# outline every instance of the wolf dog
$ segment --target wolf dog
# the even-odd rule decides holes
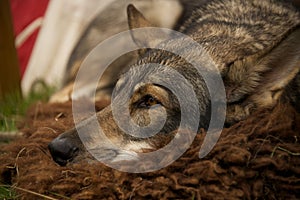
[[[294,105],[298,101],[299,87],[300,52],[300,12],[286,1],[270,0],[254,0],[250,1],[238,0],[212,0],[199,3],[193,0],[192,9],[178,21],[176,30],[190,37],[204,48],[214,62],[223,80],[227,102],[226,119],[226,124],[232,124],[244,119],[260,108],[270,108],[282,101],[289,101]],[[192,65],[183,58],[170,52],[159,49],[141,49],[139,53],[140,57],[137,63],[129,68],[127,72],[120,76],[115,87],[115,93],[112,98],[116,101],[115,108],[110,105],[95,115],[104,133],[110,141],[126,151],[142,152],[146,149],[156,149],[173,137],[171,133],[179,127],[181,118],[180,102],[171,90],[162,85],[156,83],[158,78],[162,82],[166,80],[172,85],[177,85],[185,91],[185,83],[181,82],[170,76],[164,78],[158,75],[173,70],[179,72],[192,86],[195,92],[200,116],[195,116],[194,107],[189,110],[190,118],[201,117],[197,128],[207,128],[210,121],[211,101],[208,89],[202,77]],[[49,144],[49,150],[54,160],[61,165],[81,160],[87,152],[78,135],[78,131],[83,131],[87,136],[96,129],[92,125],[91,119],[85,119],[77,127],[67,131],[56,138]],[[134,137],[116,124],[112,111],[124,106],[128,108],[131,121],[139,127],[144,127],[161,121],[161,115],[166,114],[163,125],[158,134],[147,138]],[[154,26],[132,5],[128,5],[127,9],[129,30]],[[187,49],[180,44],[176,45],[171,39],[166,41],[160,41],[155,45],[162,46],[172,43],[176,47],[178,52],[186,51],[189,55],[193,56],[193,48]],[[112,155],[103,151],[103,156],[113,160],[127,159],[117,152]],[[145,42],[141,36],[132,31],[132,38],[137,44],[142,46]],[[109,148],[109,144],[97,143],[91,139],[89,143],[94,143],[94,149]],[[124,96],[129,92],[125,90],[129,84],[132,89],[128,101],[124,102]],[[147,77],[147,82],[140,82],[139,76]],[[148,63],[156,63],[161,65],[152,68]],[[189,102],[191,97],[185,95],[184,101]],[[143,65],[148,67],[144,71],[138,66]],[[139,130],[129,129],[139,135]],[[122,108],[118,113],[123,113]]]

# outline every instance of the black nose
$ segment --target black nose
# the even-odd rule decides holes
[[[54,161],[59,164],[59,165],[64,166],[68,163],[66,162],[72,161],[73,159],[77,154],[79,149],[70,139],[57,137],[48,145],[49,150],[52,156]]]

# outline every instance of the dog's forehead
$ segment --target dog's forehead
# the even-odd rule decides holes
[[[126,73],[121,75],[115,86],[115,89],[114,89],[116,93],[115,93],[116,95],[120,94],[124,94],[125,93],[130,94],[134,93],[140,89],[141,88],[143,88],[146,84],[147,83],[143,80],[139,79],[134,79],[136,78],[128,73]]]
[[[160,96],[164,97],[168,95],[164,94],[166,93],[165,89],[161,87],[161,86],[149,81],[145,80],[140,80],[140,82],[136,82],[132,81],[133,82],[129,83],[131,80],[129,80],[125,78],[120,78],[117,84],[117,89],[120,93],[122,89],[123,91],[121,92],[125,92],[131,95],[136,94],[144,95],[149,93],[155,96]]]
[[[139,63],[141,64],[136,64],[132,66],[129,70],[124,73],[120,75],[119,79],[116,84],[115,90],[119,92],[125,92],[130,93],[135,92],[142,88],[143,88],[147,85],[155,85],[160,83],[162,78],[163,74],[166,74],[166,71],[170,70],[170,68],[156,63]]]
[[[142,71],[138,66],[133,65],[129,70],[124,73],[121,74],[116,84],[116,88],[117,90],[125,88],[130,89],[130,91],[134,91],[145,84],[145,78],[147,77],[148,71],[144,67]]]
[[[146,85],[146,83],[142,82],[137,83],[133,88],[134,93],[135,92],[138,91],[138,90]]]
[[[121,76],[116,83],[116,87],[115,85],[116,89],[122,88],[120,87],[126,83],[126,78],[122,76]]]

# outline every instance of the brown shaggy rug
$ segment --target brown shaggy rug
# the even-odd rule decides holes
[[[110,168],[100,163],[88,164],[84,162],[61,167],[54,163],[47,148],[49,142],[62,132],[73,126],[71,102],[63,104],[37,104],[28,111],[27,118],[22,129],[24,136],[20,139],[0,149],[0,182],[13,185],[21,199],[45,199],[37,195],[43,194],[54,199],[104,199],[235,199],[300,199],[300,114],[296,112],[289,106],[279,105],[273,109],[259,111],[244,121],[224,130],[217,144],[205,158],[199,159],[199,149],[205,134],[198,134],[189,150],[179,159],[169,166],[156,172],[137,174],[125,173]],[[96,103],[96,108],[101,109],[105,103]]]

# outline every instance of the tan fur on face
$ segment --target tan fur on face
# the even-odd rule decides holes
[[[144,96],[149,95],[150,95],[156,99],[164,105],[168,106],[169,104],[169,93],[163,88],[159,86],[151,84],[140,84],[142,85],[138,87],[135,92],[131,99],[131,104],[136,102],[143,98]]]

